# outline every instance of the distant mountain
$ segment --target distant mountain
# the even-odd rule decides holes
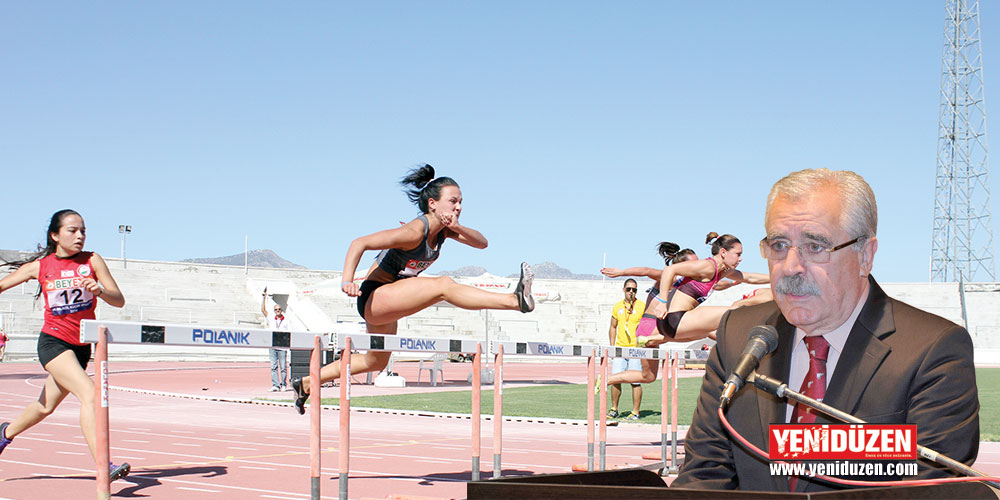
[[[532,269],[536,278],[547,279],[580,280],[597,280],[601,279],[601,275],[585,274],[574,274],[569,270],[561,267],[555,263],[551,262],[544,262],[537,264],[533,264]],[[510,278],[518,278],[520,273],[517,273],[506,276]]]
[[[444,276],[471,277],[480,276],[483,274],[488,272],[485,267],[475,266],[465,266],[452,271],[445,271],[433,273],[437,275]]]
[[[246,256],[246,260],[249,266],[256,267],[284,268],[297,269],[306,269],[306,267],[293,263],[282,258],[270,249],[250,250]],[[229,265],[244,266],[245,256],[244,252],[228,256],[212,258],[195,258],[182,260],[182,262],[207,264]]]
[[[584,274],[575,274],[568,270],[552,262],[543,262],[543,263],[531,265],[536,278],[545,279],[584,280],[598,280],[602,278],[600,275]],[[433,274],[444,276],[471,277],[479,276],[484,273],[488,272],[486,268],[478,266],[465,266],[455,270],[436,272]],[[506,275],[507,278],[519,278],[519,273]]]

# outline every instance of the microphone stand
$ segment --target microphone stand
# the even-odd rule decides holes
[[[844,422],[855,424],[867,424],[868,422],[788,388],[787,384],[775,379],[761,375],[755,371],[748,377],[756,387],[780,398],[790,399],[824,413]],[[917,451],[919,456],[944,466],[956,472],[969,476],[988,477],[989,475],[975,469],[931,449],[917,443]],[[992,487],[1000,489],[1000,484],[992,481],[982,481]]]

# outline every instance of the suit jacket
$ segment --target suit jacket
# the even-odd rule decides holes
[[[979,406],[973,361],[973,345],[967,330],[951,322],[888,297],[870,276],[870,293],[850,333],[826,391],[823,402],[871,423],[917,424],[918,443],[971,466],[977,456],[979,441]],[[718,342],[710,354],[692,424],[685,438],[685,462],[673,486],[688,488],[788,491],[787,476],[771,476],[767,459],[760,458],[732,439],[720,423],[717,412],[722,386],[746,345],[752,326],[774,325],[779,335],[778,349],[763,358],[757,372],[787,382],[795,327],[787,322],[774,302],[732,310],[724,315],[717,333]],[[768,424],[786,424],[786,402],[749,384],[735,395],[725,415],[738,432],[764,451],[768,450]],[[948,470],[920,459],[919,478],[952,476]],[[841,487],[800,477],[796,491],[822,491]],[[819,414],[816,423],[842,423]]]

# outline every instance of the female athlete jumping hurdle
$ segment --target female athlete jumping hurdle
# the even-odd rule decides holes
[[[489,309],[533,311],[535,303],[530,291],[534,275],[527,263],[522,263],[520,278],[513,294],[500,294],[457,283],[447,276],[431,278],[417,276],[438,258],[446,237],[479,249],[487,248],[487,240],[480,232],[460,224],[462,194],[457,183],[449,177],[435,177],[433,166],[425,165],[410,172],[400,183],[404,186],[414,186],[407,191],[409,199],[419,207],[423,214],[398,228],[385,230],[355,239],[349,246],[344,263],[342,291],[349,296],[357,298],[358,313],[366,320],[367,333],[396,334],[398,320],[422,310],[440,301],[445,301],[464,309]],[[353,354],[351,360],[351,373],[360,373],[383,370],[390,357],[390,352],[370,351],[364,354]],[[360,287],[351,280],[365,250],[381,250]],[[304,404],[309,395],[309,377],[292,380],[292,387],[296,395],[295,406],[300,415],[305,413]],[[340,377],[340,363],[334,363],[323,367],[319,373],[322,383]]]
[[[712,243],[712,257],[700,260],[686,261],[669,265],[660,272],[659,286],[651,290],[645,312],[636,331],[636,337],[640,347],[654,347],[666,342],[686,342],[712,336],[725,312],[735,308],[765,302],[772,299],[770,293],[758,293],[749,298],[738,301],[730,306],[699,306],[720,280],[726,277],[736,283],[764,284],[769,283],[769,275],[757,273],[743,273],[735,269],[742,260],[743,245],[735,236],[727,234],[720,236],[712,231],[706,238],[706,244]],[[656,379],[657,365],[654,359],[652,363],[644,363],[642,372],[626,371],[609,377],[607,384],[630,383],[651,383]],[[665,242],[660,244],[659,250],[664,259],[679,248],[676,244]],[[626,276],[626,272],[613,268],[604,268],[601,273],[611,277]],[[662,290],[667,290],[667,299],[663,298]],[[674,280],[678,277],[684,277],[679,281]]]
[[[45,370],[49,373],[38,400],[29,404],[18,418],[11,422],[0,423],[0,453],[17,436],[41,421],[53,412],[70,392],[81,402],[80,419],[81,429],[96,462],[95,385],[85,370],[91,356],[91,344],[79,343],[81,319],[95,319],[96,299],[100,298],[113,307],[123,308],[125,300],[104,260],[96,253],[83,251],[86,235],[86,228],[81,215],[73,210],[60,210],[52,216],[46,235],[47,245],[42,251],[22,261],[10,262],[3,265],[17,267],[14,271],[0,280],[0,293],[31,279],[38,279],[45,302],[44,320],[37,346],[39,360]],[[128,462],[117,466],[113,462],[110,466],[110,481],[126,476],[130,470]]]

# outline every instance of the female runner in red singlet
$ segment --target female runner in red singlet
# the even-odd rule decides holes
[[[38,354],[40,363],[49,374],[37,401],[30,403],[14,421],[0,423],[0,453],[17,436],[41,421],[53,412],[68,394],[72,393],[81,403],[80,425],[92,455],[96,459],[95,390],[94,382],[85,371],[91,355],[91,345],[79,342],[80,320],[94,319],[98,297],[112,307],[124,307],[125,299],[103,259],[96,253],[83,251],[87,229],[80,214],[72,210],[61,210],[52,216],[46,235],[47,245],[42,251],[28,259],[4,264],[17,269],[0,280],[0,293],[31,279],[38,279],[45,302],[44,321],[38,341]],[[126,476],[130,470],[129,464],[110,465],[111,481]]]

